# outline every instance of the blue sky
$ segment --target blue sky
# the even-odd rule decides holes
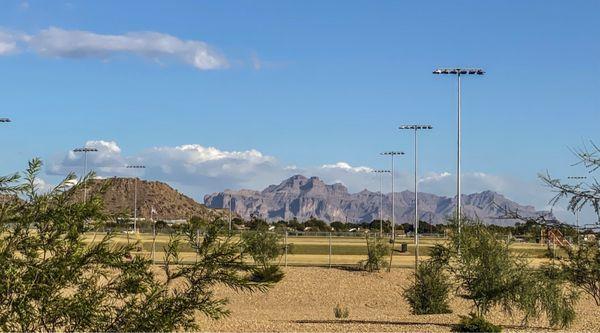
[[[366,187],[378,190],[378,182],[361,167],[378,168],[390,166],[378,153],[392,148],[408,153],[398,161],[399,188],[406,188],[412,180],[412,136],[395,129],[402,123],[431,123],[435,129],[420,136],[420,159],[424,190],[450,195],[455,171],[456,83],[451,77],[435,77],[430,71],[441,66],[475,66],[484,68],[488,75],[463,79],[463,167],[466,193],[490,188],[522,203],[543,207],[552,195],[540,187],[536,174],[548,170],[559,178],[584,172],[570,166],[575,160],[568,149],[598,138],[600,113],[600,25],[596,16],[600,11],[599,1],[531,1],[507,2],[457,1],[230,1],[97,1],[4,1],[0,6],[1,116],[10,117],[14,122],[1,128],[4,157],[0,170],[1,174],[22,169],[27,159],[40,155],[48,165],[44,178],[50,183],[79,164],[78,157],[67,155],[69,149],[88,143],[108,148],[90,162],[104,176],[125,174],[118,165],[139,162],[150,166],[143,177],[164,180],[201,200],[204,194],[226,188],[261,188],[295,172],[321,176],[328,182],[342,181],[354,192]]]

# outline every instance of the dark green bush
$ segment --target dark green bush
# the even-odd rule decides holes
[[[440,266],[431,261],[424,261],[419,264],[417,271],[414,275],[415,280],[411,286],[404,291],[404,297],[411,307],[412,314],[440,314],[452,312],[448,304],[449,298],[449,293],[451,286],[447,275]]]
[[[501,327],[493,324],[489,322],[482,317],[472,313],[468,316],[461,316],[461,319],[459,323],[452,326],[452,331],[457,332],[501,332]]]

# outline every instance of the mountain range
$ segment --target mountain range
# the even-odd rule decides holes
[[[392,193],[383,194],[383,207],[381,203],[381,193],[366,190],[356,193],[350,193],[346,187],[339,183],[327,184],[317,177],[306,177],[298,174],[283,181],[278,185],[271,185],[261,191],[243,189],[238,191],[228,190],[204,196],[204,204],[210,208],[232,209],[235,213],[246,219],[253,215],[270,221],[296,218],[301,221],[314,217],[329,222],[337,221],[348,222],[369,222],[380,217],[380,208],[383,208],[383,219],[391,219]],[[493,191],[484,191],[462,196],[463,211],[465,215],[479,218],[485,222],[500,225],[512,225],[517,221],[510,219],[504,219],[507,210],[516,211],[525,218],[541,215],[552,216],[548,211],[538,211],[532,206],[519,204]],[[445,223],[455,210],[456,199],[427,193],[419,192],[419,219],[435,224]],[[414,192],[403,191],[395,194],[395,217],[396,223],[414,222]]]

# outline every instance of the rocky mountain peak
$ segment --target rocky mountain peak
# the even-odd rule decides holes
[[[245,190],[228,192],[226,200],[223,193],[216,193],[205,197],[205,204],[212,208],[227,208],[224,204],[231,198],[233,210],[241,216],[247,218],[252,214],[257,214],[268,220],[290,219],[295,217],[300,220],[307,219],[312,216],[329,222],[336,221],[365,222],[378,218],[381,210],[385,218],[390,220],[392,198],[390,193],[384,195],[382,207],[379,192],[372,192],[366,189],[358,193],[349,193],[347,188],[341,183],[327,184],[317,177],[308,178],[302,175],[295,175],[283,181],[278,185],[272,185],[260,192]],[[485,191],[463,196],[464,211],[471,216],[480,218],[489,223],[504,224],[514,224],[515,221],[497,219],[503,215],[502,206],[513,210],[518,210],[523,217],[536,216],[541,213],[547,214],[547,212],[538,212],[531,206],[520,205],[493,191]],[[434,223],[445,223],[454,212],[456,199],[425,193],[419,193],[419,213],[422,219]],[[412,223],[414,216],[414,192],[406,190],[395,194],[395,218],[398,223]]]

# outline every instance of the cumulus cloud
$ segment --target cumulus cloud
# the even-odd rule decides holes
[[[197,144],[190,144],[173,147],[155,147],[143,152],[140,156],[150,167],[149,171],[156,177],[183,183],[194,184],[212,187],[218,185],[236,186],[243,185],[255,185],[259,182],[284,174],[284,168],[280,166],[275,158],[264,154],[254,149],[243,151],[226,151],[211,147],[207,147]]]
[[[13,53],[17,51],[18,47],[17,42],[19,41],[20,37],[16,34],[4,31],[0,31],[0,55],[5,55]]]
[[[0,55],[16,51],[21,43],[35,52],[42,55],[63,58],[93,58],[108,59],[112,56],[120,54],[131,54],[157,61],[164,59],[174,59],[190,65],[200,70],[208,70],[226,68],[228,63],[225,57],[204,42],[196,40],[183,40],[168,34],[150,31],[132,32],[111,35],[79,30],[67,30],[55,27],[51,27],[33,35],[0,33]]]
[[[108,174],[121,175],[133,175],[133,170],[127,169],[125,165],[133,164],[136,160],[126,158],[121,155],[121,149],[115,141],[92,140],[86,142],[83,147],[88,148],[96,148],[98,152],[88,152],[87,157],[88,171],[93,171],[99,174],[100,176]],[[85,154],[80,152],[75,152],[71,150],[62,159],[51,161],[47,169],[47,173],[51,175],[64,175],[70,172],[74,172],[81,176],[83,173]]]
[[[365,166],[355,166],[343,161],[317,166],[300,167],[280,163],[276,158],[255,149],[241,150],[227,150],[196,144],[154,147],[139,152],[132,156],[125,156],[117,142],[108,140],[91,140],[86,142],[85,147],[97,148],[98,152],[88,153],[88,169],[93,170],[101,177],[126,176],[134,176],[167,182],[199,200],[206,194],[227,189],[239,189],[243,188],[260,190],[271,184],[279,184],[283,179],[295,174],[318,177],[329,184],[338,182],[346,185],[351,193],[367,189],[378,192],[380,175],[372,173],[372,168]],[[521,204],[531,204],[542,210],[553,195],[534,180],[526,182],[510,177],[479,172],[467,172],[462,175],[463,193],[467,194],[489,190],[496,191]],[[420,191],[452,197],[455,195],[455,175],[447,171],[425,172],[419,180]],[[79,176],[83,170],[83,154],[70,151],[63,156],[48,164],[47,173],[51,175],[64,175],[71,171],[76,171]],[[413,178],[411,170],[396,170],[396,192],[413,188]],[[383,191],[387,193],[391,190],[390,175],[384,175]],[[142,170],[124,168],[132,164],[144,164],[147,168]],[[555,211],[565,218],[568,214],[557,207]]]
[[[339,170],[348,172],[359,173],[368,173],[373,171],[373,169],[365,166],[353,167],[349,164],[345,162],[338,162],[334,164],[326,164],[321,166],[321,169],[335,170]]]

